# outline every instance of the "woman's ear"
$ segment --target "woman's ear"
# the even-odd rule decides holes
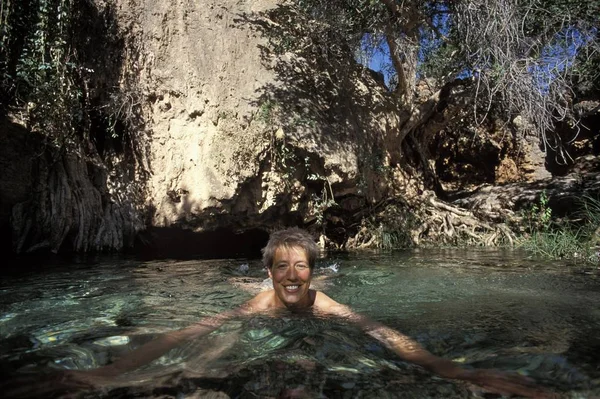
[[[269,278],[272,279],[273,279],[271,268],[267,268]]]

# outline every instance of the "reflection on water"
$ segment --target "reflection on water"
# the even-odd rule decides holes
[[[340,255],[321,260],[315,273],[320,286],[329,296],[417,339],[433,353],[475,367],[507,369],[531,376],[571,398],[600,396],[600,282],[598,273],[580,273],[576,268],[526,258],[521,254],[508,251],[429,250],[389,254]],[[4,277],[0,286],[0,373],[11,380],[33,376],[25,394],[46,397],[50,394],[35,386],[50,369],[88,369],[106,365],[162,333],[187,326],[203,317],[230,309],[253,296],[266,276],[258,261],[237,260],[132,262],[110,260]],[[276,318],[263,316],[231,321],[209,335],[180,346],[150,364],[114,380],[100,392],[81,391],[83,397],[171,396],[176,397],[304,397],[316,398],[377,397],[481,397],[481,393],[460,382],[441,379],[399,359],[375,341],[344,321],[285,313]]]

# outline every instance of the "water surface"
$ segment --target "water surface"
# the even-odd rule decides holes
[[[402,253],[335,255],[319,260],[315,275],[324,291],[333,298],[418,340],[434,354],[464,363],[466,367],[492,367],[528,375],[571,398],[600,397],[600,280],[598,270],[532,259],[519,252],[496,250],[422,250]],[[46,392],[40,376],[54,369],[90,369],[104,365],[163,333],[187,326],[205,317],[234,307],[251,298],[267,275],[256,260],[142,261],[107,258],[72,263],[4,276],[0,285],[0,373],[13,382],[34,376],[22,394],[43,397],[65,395],[64,391]],[[483,397],[464,383],[442,379],[403,361],[354,326],[342,321],[286,313],[276,319],[264,316],[230,321],[211,334],[183,345],[150,364],[116,379],[101,390],[76,392],[80,397],[203,397],[277,397],[368,398]]]

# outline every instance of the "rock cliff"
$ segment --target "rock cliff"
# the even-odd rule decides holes
[[[124,26],[130,26],[137,46],[137,85],[143,94],[145,127],[150,133],[149,147],[151,175],[148,181],[148,198],[154,226],[165,227],[177,226],[198,231],[223,227],[240,230],[254,228],[270,229],[292,223],[311,224],[322,221],[323,213],[335,204],[355,213],[367,203],[380,201],[390,190],[390,180],[376,169],[398,155],[399,150],[385,144],[392,143],[398,121],[391,109],[392,100],[367,71],[357,66],[341,75],[339,71],[322,64],[319,71],[313,61],[286,50],[275,51],[271,34],[281,24],[270,19],[270,12],[279,6],[276,1],[228,1],[195,3],[182,1],[117,1],[118,18]]]

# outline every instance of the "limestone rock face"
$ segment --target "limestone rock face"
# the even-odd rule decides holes
[[[149,182],[149,200],[155,207],[154,223],[162,227],[191,218],[208,208],[220,208],[223,202],[231,199],[239,188],[240,183],[258,174],[258,159],[265,150],[266,142],[264,132],[251,123],[255,109],[251,105],[256,89],[273,78],[266,70],[256,70],[260,63],[256,34],[248,29],[236,28],[238,14],[252,11],[252,2],[243,3],[237,8],[238,2],[206,2],[200,3],[175,1],[147,2],[138,3],[140,15],[137,21],[144,55],[139,82],[144,89],[148,101],[147,125],[151,133],[150,147],[152,175]]]
[[[264,27],[278,24],[268,18],[268,11],[278,7],[278,2],[265,0],[186,2],[178,0],[157,1],[145,0],[114,0],[121,26],[127,26],[130,37],[135,38],[139,58],[135,60],[138,86],[144,96],[145,127],[148,131],[151,175],[147,183],[147,202],[153,208],[152,224],[161,227],[178,226],[199,230],[224,226],[235,227],[277,226],[293,220],[308,222],[317,218],[332,202],[334,196],[359,195],[374,201],[386,194],[388,182],[369,177],[364,170],[365,155],[375,145],[380,144],[397,123],[382,112],[375,112],[370,105],[378,101],[374,86],[357,81],[343,93],[318,87],[316,79],[306,85],[305,79],[315,71],[305,71],[307,62],[294,53],[271,54]],[[352,101],[344,96],[350,93],[368,101]],[[325,117],[336,123],[321,123]],[[330,104],[322,104],[324,98],[331,99]]]
[[[525,128],[522,118],[519,116],[513,120],[513,123],[519,132],[519,136],[521,137],[521,146],[523,150],[524,157],[521,167],[526,181],[531,182],[547,179],[552,177],[551,173],[547,170],[545,163],[546,161],[546,154],[543,150],[540,138],[534,135],[529,135],[524,132]]]

